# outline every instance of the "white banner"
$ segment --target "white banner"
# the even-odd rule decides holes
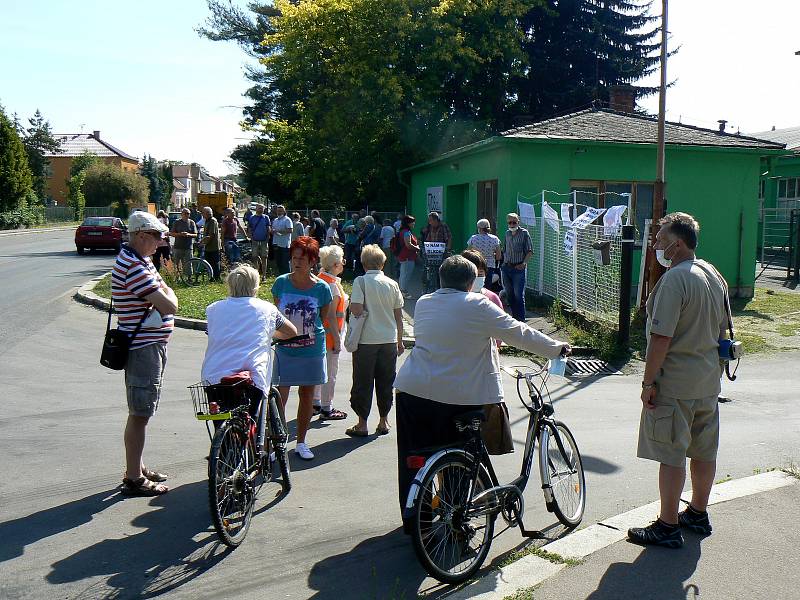
[[[429,213],[435,211],[443,218],[443,186],[433,187],[427,188],[427,209]]]
[[[622,217],[628,207],[624,205],[616,205],[609,208],[603,217],[604,229],[604,235],[608,236],[617,234],[622,224]]]
[[[575,230],[580,229],[584,229],[596,219],[605,212],[606,209],[602,208],[595,208],[591,207],[573,221],[572,225],[565,235],[564,242],[564,248],[566,253],[571,256],[574,251],[574,247],[576,236]]]
[[[518,210],[521,222],[526,225],[533,227],[537,226],[536,225],[536,219],[535,215],[534,206],[531,204],[518,201]]]
[[[560,208],[561,216],[562,221],[564,225],[568,227],[571,225],[570,210],[571,205],[566,203],[562,203]]]
[[[542,218],[557,234],[560,229],[559,219],[558,215],[554,209],[545,201],[543,201],[542,206]]]

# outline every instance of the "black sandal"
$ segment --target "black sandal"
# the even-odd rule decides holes
[[[337,409],[333,408],[328,410],[321,409],[320,416],[320,420],[342,420],[347,418],[347,413]]]
[[[132,496],[149,497],[163,495],[169,491],[168,487],[160,483],[153,482],[143,476],[137,480],[123,478],[122,483],[121,494],[128,496]]]

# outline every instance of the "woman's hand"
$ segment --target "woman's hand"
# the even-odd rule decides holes
[[[398,341],[397,344],[397,356],[398,356],[402,355],[405,349],[404,345],[402,341]]]

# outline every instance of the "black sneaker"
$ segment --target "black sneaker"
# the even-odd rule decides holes
[[[655,545],[673,549],[682,548],[684,541],[679,525],[668,525],[659,519],[658,519],[648,526],[643,528],[632,528],[628,530],[628,538],[631,542],[642,545]]]
[[[710,523],[709,517],[707,512],[698,512],[690,506],[678,514],[680,527],[684,528],[701,535],[710,535],[712,532],[712,527]]]

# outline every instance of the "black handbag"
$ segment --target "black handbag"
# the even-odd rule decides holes
[[[481,432],[485,447],[490,455],[499,455],[514,452],[513,441],[509,417],[508,410],[504,402],[484,405],[484,411],[486,419],[481,426]]]
[[[107,326],[100,358],[101,365],[113,370],[123,370],[126,365],[131,344],[141,328],[150,310],[146,309],[141,319],[135,329],[132,333],[115,328],[111,328],[111,318],[113,311],[113,296],[112,296],[109,307]]]

